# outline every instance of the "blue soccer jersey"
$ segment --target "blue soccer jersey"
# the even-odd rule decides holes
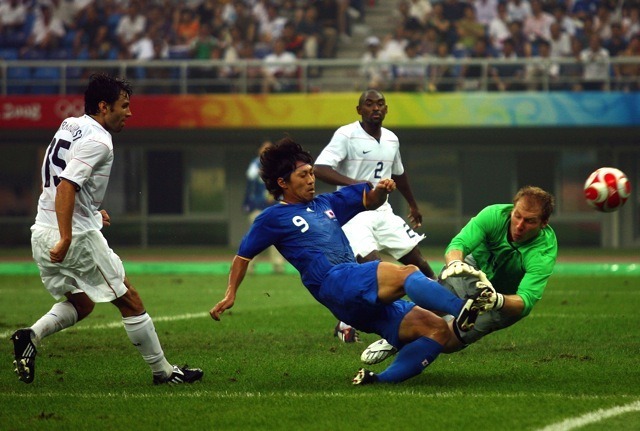
[[[242,240],[238,253],[242,257],[251,259],[271,245],[275,245],[279,252],[299,271],[304,285],[316,296],[317,291],[330,268],[340,263],[355,262],[353,252],[341,228],[349,220],[358,213],[365,210],[363,194],[370,189],[368,184],[362,183],[347,187],[333,193],[319,195],[306,204],[291,204],[281,203],[265,209],[256,219],[251,228]]]

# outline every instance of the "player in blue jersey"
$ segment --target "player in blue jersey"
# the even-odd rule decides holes
[[[435,360],[451,336],[445,321],[430,310],[456,315],[457,330],[466,331],[472,328],[479,313],[494,306],[494,292],[481,284],[470,299],[461,299],[421,273],[415,265],[402,266],[387,262],[374,261],[358,264],[347,239],[341,227],[357,214],[365,210],[378,208],[395,188],[395,181],[383,178],[373,189],[368,183],[347,186],[333,193],[315,196],[315,180],[312,156],[290,138],[285,138],[261,155],[261,176],[268,190],[279,203],[264,210],[256,219],[241,243],[238,253],[233,259],[226,296],[210,310],[211,317],[217,321],[225,311],[234,305],[237,291],[246,273],[249,261],[269,246],[274,245],[286,259],[299,271],[304,285],[317,301],[329,309],[335,317],[362,331],[381,335],[399,350],[394,362],[378,375],[361,368],[353,381],[354,385],[378,382],[400,382],[417,375],[427,366]],[[412,301],[400,299],[407,295]]]

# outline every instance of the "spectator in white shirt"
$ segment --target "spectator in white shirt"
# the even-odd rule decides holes
[[[287,92],[295,89],[298,68],[296,64],[297,59],[294,54],[285,50],[285,41],[281,39],[276,39],[273,46],[273,52],[264,57],[262,93],[281,92]]]
[[[589,37],[589,46],[580,53],[580,59],[583,64],[583,81],[582,86],[584,90],[591,91],[600,91],[604,90],[609,77],[609,54],[608,50],[602,47],[602,43],[599,35],[594,34]]]

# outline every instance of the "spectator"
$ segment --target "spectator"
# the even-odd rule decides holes
[[[127,9],[127,13],[120,18],[115,33],[119,41],[120,49],[125,52],[129,52],[129,48],[132,43],[141,38],[144,34],[146,29],[147,19],[140,11],[140,6],[136,1],[132,1]]]
[[[18,47],[24,43],[27,37],[24,26],[27,18],[27,8],[23,0],[6,0],[0,4],[0,45],[7,46],[14,46]]]
[[[537,49],[537,54],[532,57],[532,61],[526,66],[526,79],[528,83],[528,89],[532,91],[549,90],[558,90],[558,85],[560,68],[558,64],[552,61],[550,43],[543,39],[536,41]]]
[[[603,46],[599,35],[595,34],[591,36],[588,47],[581,52],[580,59],[583,65],[583,79],[582,86],[584,90],[591,91],[600,91],[605,90],[609,79],[609,52]]]
[[[410,41],[405,36],[405,30],[404,25],[400,24],[396,26],[393,35],[387,37],[382,47],[381,57],[388,61],[392,61],[404,58],[405,54],[404,49]]]
[[[268,3],[266,6],[266,16],[263,20],[259,22],[259,40],[270,45],[277,39],[281,37],[282,32],[287,21],[285,17],[279,15],[277,5],[274,3]]]
[[[109,39],[108,28],[106,22],[106,18],[103,14],[102,10],[99,10],[96,4],[92,3],[85,8],[80,14],[78,21],[74,42],[74,51],[76,55],[81,51],[87,51],[89,47],[95,47],[99,53],[101,59],[108,59],[111,55],[113,47]]]
[[[499,91],[522,91],[526,89],[523,83],[524,73],[524,67],[516,51],[513,39],[508,38],[503,41],[503,48],[498,57],[503,61],[494,67],[491,71],[492,80]]]
[[[566,63],[561,66],[561,80],[567,84],[564,87],[573,91],[582,91],[582,86],[583,66],[581,62],[581,55],[584,46],[579,38],[573,38],[571,42],[571,57],[576,61],[572,63]]]
[[[420,54],[427,56],[436,55],[437,49],[439,44],[442,40],[437,30],[433,27],[429,26],[425,30],[422,35],[421,39],[419,40],[420,46]]]
[[[371,36],[365,39],[365,43],[367,50],[363,55],[361,60],[360,73],[366,80],[366,88],[376,89],[381,91],[385,89],[389,75],[389,66],[375,63],[382,60],[381,55],[381,43],[378,37],[374,36]]]
[[[23,55],[32,50],[39,50],[44,51],[57,49],[60,45],[63,37],[66,33],[63,23],[60,19],[53,16],[50,3],[44,3],[39,6],[39,12],[25,46],[20,50]]]
[[[611,36],[609,39],[605,39],[604,47],[608,50],[611,57],[615,57],[625,50],[627,46],[627,42],[625,39],[622,24],[618,22],[611,23]]]
[[[550,32],[549,27],[555,20],[553,16],[543,10],[543,5],[541,0],[531,0],[531,14],[524,21],[523,31],[526,37],[532,42],[539,39],[549,40],[550,36]]]
[[[317,19],[323,29],[324,47],[323,46],[324,58],[335,58],[337,51],[338,38],[343,36],[342,32],[344,29],[340,27],[339,17],[340,13],[339,2],[340,0],[319,0],[317,3]]]
[[[559,24],[561,31],[567,34],[571,37],[575,36],[577,29],[577,24],[579,21],[568,15],[564,6],[558,6],[553,9],[553,15],[557,23]]]
[[[470,4],[464,7],[464,14],[462,18],[455,23],[456,31],[457,29],[458,42],[455,49],[462,50],[467,56],[475,46],[477,39],[485,37],[485,28],[476,18],[475,9]]]
[[[197,38],[199,34],[200,22],[194,11],[187,7],[182,8],[177,8],[174,13],[174,27],[173,29],[175,37],[174,44],[179,45],[191,46]]]
[[[255,43],[257,39],[258,29],[258,23],[254,16],[243,0],[235,0],[233,4],[235,8],[235,18],[233,25],[237,26],[241,33],[242,39],[250,43]]]
[[[463,64],[461,68],[460,75],[461,80],[460,85],[460,89],[466,91],[477,91],[482,90],[483,79],[485,79],[492,75],[488,69],[485,74],[484,68],[485,66],[479,62],[476,62],[471,64]],[[468,57],[473,60],[480,60],[490,58],[492,57],[487,44],[486,38],[478,38],[475,42],[475,44]]]
[[[454,58],[452,54],[450,53],[448,44],[444,41],[441,41],[438,45],[436,52],[436,57],[439,62],[430,64],[428,71],[428,90],[432,92],[434,91],[443,92],[450,92],[455,91],[455,75],[453,62]]]
[[[477,19],[486,29],[492,20],[497,16],[497,12],[498,0],[473,0],[473,5]]]
[[[572,6],[571,11],[571,15],[577,19],[581,21],[588,17],[594,16],[597,12],[598,6],[601,0],[575,0]]]
[[[395,68],[394,87],[395,91],[404,92],[422,92],[426,87],[426,65],[422,56],[419,52],[419,44],[416,42],[410,42],[405,48],[405,55],[400,64]]]
[[[424,28],[426,25],[428,17],[432,10],[432,6],[429,0],[409,0],[408,7],[409,5],[408,12],[409,17],[413,18]]]
[[[640,33],[640,6],[631,6],[622,10],[626,11],[626,15],[622,19],[623,30],[625,35],[625,37],[629,42],[636,35]]]
[[[284,26],[281,38],[285,43],[285,50],[294,54],[298,58],[304,58],[304,39],[301,35],[297,33],[295,25],[292,21],[288,21]]]
[[[264,65],[262,70],[263,78],[262,93],[280,92],[290,92],[297,89],[297,79],[298,69],[295,55],[285,50],[285,41],[279,37],[274,43],[273,52],[264,58]]]
[[[532,13],[531,5],[528,0],[508,0],[507,7],[508,16],[510,21],[519,21],[524,23],[527,17],[529,17]]]
[[[496,52],[500,52],[502,49],[503,41],[511,36],[508,27],[508,22],[507,5],[503,2],[499,2],[497,5],[497,13],[496,15],[489,24],[488,29],[488,35],[492,49]]]
[[[620,58],[635,58],[636,62],[619,64],[614,68],[616,76],[616,91],[633,92],[640,90],[639,84],[640,72],[640,64],[637,63],[637,58],[640,57],[640,35],[633,36],[627,45],[626,49],[619,53]]]
[[[571,38],[569,34],[561,29],[561,25],[557,22],[552,23],[549,29],[550,31],[550,36],[549,40],[550,46],[550,56],[557,58],[563,57],[567,57],[571,56]]]
[[[444,10],[442,2],[438,2],[433,5],[432,12],[428,18],[427,25],[428,27],[432,27],[436,29],[440,40],[448,41],[448,36],[449,32],[452,27],[451,22],[443,17],[443,12]],[[448,48],[452,47],[450,45]]]
[[[531,45],[529,41],[522,30],[522,23],[519,21],[511,21],[509,24],[510,38],[513,43],[515,51],[519,58],[527,58],[531,56]]]
[[[611,24],[612,26],[611,14],[610,10],[606,4],[602,4],[598,6],[596,14],[593,17],[594,30],[600,37],[601,41],[605,41],[611,38],[612,33]]]
[[[323,36],[323,28],[317,20],[318,11],[315,6],[309,5],[303,10],[301,19],[299,21],[296,26],[296,30],[304,39],[304,52],[306,58],[316,58],[320,57],[329,58],[333,49],[329,45],[329,52],[325,52],[325,40]],[[335,39],[333,42],[335,46]]]

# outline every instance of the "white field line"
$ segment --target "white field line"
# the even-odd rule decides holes
[[[566,419],[564,421],[549,425],[539,430],[540,431],[567,431],[582,427],[591,424],[599,422],[612,417],[627,413],[640,411],[640,401],[638,401],[622,406],[618,406],[607,409],[600,409],[575,418]]]
[[[215,398],[219,399],[282,398],[300,399],[321,397],[326,398],[371,398],[371,393],[357,392],[340,393],[336,392],[293,392],[289,391],[283,392],[235,392],[211,390],[202,390],[183,392],[161,392],[155,391],[140,393],[118,392],[87,392],[83,393],[77,392],[50,391],[44,392],[25,392],[9,391],[0,393],[0,398],[26,398],[30,399],[43,398],[105,399],[116,399],[127,398],[131,399],[184,398]],[[636,399],[637,395],[589,395],[569,396],[563,393],[536,393],[526,392],[506,394],[502,393],[484,392],[475,394],[459,391],[427,393],[412,390],[400,391],[378,391],[378,396],[396,397],[401,396],[424,399],[456,399],[461,397],[482,399],[486,398],[519,399],[529,400],[533,397],[540,398],[551,398],[566,399],[578,401],[585,400],[601,400],[627,398]],[[565,428],[553,428],[554,431],[563,429]],[[634,404],[640,404],[637,400]]]
[[[153,322],[168,322],[182,320],[189,320],[197,318],[209,317],[209,312],[203,312],[199,313],[189,313],[172,316],[166,316],[152,317]],[[84,325],[82,322],[80,325],[72,327],[75,330],[96,330],[107,329],[122,328],[123,324],[121,320],[116,320],[109,323],[93,325]],[[0,332],[0,339],[4,339],[9,338],[14,331],[6,331]]]

